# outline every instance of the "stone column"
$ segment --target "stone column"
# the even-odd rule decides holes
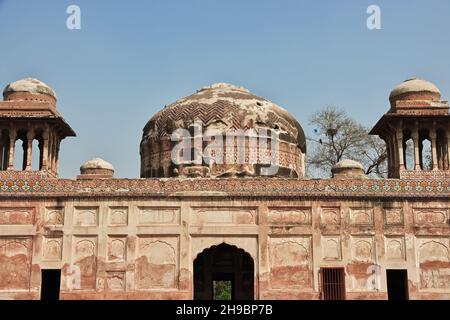
[[[6,154],[5,149],[5,145],[2,133],[2,130],[0,130],[0,170],[4,170],[4,163]]]
[[[448,170],[450,170],[450,126],[449,124],[447,131],[446,130],[447,144],[447,152]]]
[[[48,158],[49,140],[49,130],[48,126],[46,126],[43,133],[43,146],[41,151],[42,153],[42,163],[41,170],[47,170],[48,166]]]
[[[32,145],[35,134],[34,135],[34,130],[35,129],[29,128],[27,132],[27,138],[26,159],[26,163],[25,170],[28,171],[32,170]]]
[[[405,169],[404,161],[403,142],[403,132],[401,127],[400,125],[397,129],[397,144],[399,160],[399,171],[404,171]]]
[[[53,133],[51,130],[49,133],[49,141],[48,152],[47,165],[47,169],[51,171],[52,169],[52,158],[53,140]]]
[[[59,155],[60,146],[60,142],[62,141],[58,140],[57,139],[56,145],[54,159],[55,157],[54,162],[55,160],[54,165],[54,170],[57,175],[58,171]]]
[[[14,170],[14,154],[15,144],[17,136],[17,132],[15,128],[11,128],[9,132],[9,136],[10,142],[9,149],[8,168],[6,169],[10,170]]]
[[[392,176],[391,175],[392,163],[392,158],[391,154],[392,154],[390,141],[388,137],[384,137],[382,138],[386,145],[387,160],[388,166],[388,177]]]
[[[397,170],[397,164],[398,166],[397,160],[395,140],[395,132],[394,135],[390,134],[388,139],[390,148],[390,158],[391,165],[389,169],[390,174],[390,178],[391,178],[395,177],[395,173]]]
[[[414,144],[414,162],[415,166],[414,170],[416,171],[420,171],[421,170],[420,165],[420,161],[419,142],[419,137],[418,126],[417,121],[412,132],[412,136]]]
[[[56,132],[53,132],[51,140],[52,140],[52,146],[50,152],[51,156],[50,161],[51,172],[52,170],[55,174],[56,172],[56,155],[57,141],[57,137]]]
[[[50,167],[51,171],[55,172],[56,152],[56,145],[57,141],[56,136],[56,132],[53,131],[52,133],[51,140],[50,159]]]
[[[431,145],[432,149],[432,170],[438,170],[438,163],[437,152],[436,143],[437,139],[436,138],[436,132],[434,124],[433,127],[430,132]]]

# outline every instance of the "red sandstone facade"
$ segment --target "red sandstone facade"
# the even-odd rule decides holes
[[[248,127],[255,123],[285,131],[282,141],[285,154],[280,175],[273,177],[261,177],[259,169],[249,166],[212,166],[185,164],[178,167],[168,164],[170,147],[163,133],[174,126],[189,127],[192,119],[188,115],[180,121],[173,114],[158,116],[145,127],[141,147],[141,179],[114,179],[112,166],[100,159],[86,162],[76,180],[57,178],[59,144],[63,137],[75,135],[56,110],[55,93],[42,83],[29,79],[22,83],[13,83],[6,88],[0,107],[2,135],[2,169],[0,173],[0,299],[40,299],[43,282],[43,270],[57,270],[61,275],[59,298],[67,299],[207,299],[212,297],[212,283],[218,275],[231,277],[235,299],[323,299],[330,295],[325,284],[327,269],[342,270],[342,295],[347,299],[387,299],[390,285],[389,270],[402,270],[406,273],[407,294],[410,299],[450,299],[450,193],[448,140],[450,136],[448,105],[441,101],[437,89],[422,83],[407,84],[391,94],[392,109],[374,129],[389,145],[389,179],[367,179],[357,165],[347,162],[335,167],[333,179],[310,180],[304,177],[304,157],[306,150],[302,129],[291,116],[257,97],[219,84],[187,101],[186,106],[198,103],[196,111],[206,125]],[[413,137],[428,136],[432,143],[432,170],[426,172],[419,162],[410,171],[405,168],[404,154],[405,129]],[[24,165],[21,171],[12,168],[15,139],[24,139]],[[213,114],[218,100],[235,114],[221,124]],[[33,155],[29,146],[33,138],[39,141],[40,155]],[[255,111],[241,113],[243,100],[255,104]],[[33,156],[40,156],[39,170],[33,171],[30,164]],[[405,101],[416,101],[407,104],[407,117],[401,113]],[[419,143],[415,139],[417,160],[420,156]],[[428,112],[430,100],[438,111]],[[426,126],[421,127],[421,116],[425,117]],[[154,125],[165,119],[163,128]]]

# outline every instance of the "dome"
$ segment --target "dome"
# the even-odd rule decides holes
[[[225,126],[230,129],[236,129],[253,126],[263,122],[273,128],[280,128],[304,151],[306,148],[306,142],[303,130],[299,123],[286,110],[270,101],[254,95],[244,88],[225,83],[217,83],[200,89],[194,94],[179,100],[159,111],[147,124],[144,129],[144,136],[162,137],[170,135],[174,128],[182,128],[184,124],[191,123],[196,120],[200,120],[205,127],[214,122],[224,122]]]
[[[192,130],[194,122],[200,122],[204,130],[209,128],[218,130],[223,133],[229,130],[246,130],[253,129],[257,131],[263,129],[279,132],[279,139],[291,147],[299,150],[291,152],[298,155],[306,153],[306,139],[302,128],[295,118],[283,108],[270,101],[255,95],[245,88],[225,83],[218,83],[202,88],[195,93],[179,100],[165,107],[150,119],[143,130],[143,137],[141,145],[141,176],[155,176],[147,172],[152,164],[150,163],[155,156],[155,152],[159,152],[165,148],[170,148],[160,142],[168,139],[176,129],[183,129]],[[206,175],[214,175],[204,168],[197,168],[195,174]],[[289,159],[292,163],[285,167],[293,166],[294,161],[298,164],[299,158]],[[252,173],[252,168],[235,169],[244,174],[247,169]],[[156,176],[170,176],[172,173],[158,174]],[[293,171],[300,172],[300,167]],[[226,171],[221,173],[228,174]]]
[[[100,158],[94,158],[86,162],[80,167],[80,171],[83,171],[81,172],[91,169],[102,169],[114,171],[114,167],[112,165],[106,161]]]
[[[390,99],[391,103],[396,100],[427,100],[440,101],[441,93],[437,87],[433,83],[426,81],[422,79],[414,78],[406,80],[391,91],[389,99]]]
[[[104,160],[100,158],[93,158],[80,166],[80,170],[81,174],[78,179],[101,178],[111,178],[114,173],[114,168],[111,164]]]
[[[28,77],[30,78],[25,78],[11,83],[6,86],[3,92],[4,97],[12,93],[24,92],[28,93],[37,94],[42,94],[50,96],[56,99],[56,94],[52,88],[43,82],[37,79]]]
[[[362,164],[356,161],[349,159],[345,159],[340,161],[333,166],[334,169],[359,169],[364,170],[364,168]]]
[[[340,161],[333,166],[331,170],[332,173],[334,178],[365,178],[365,171],[364,166],[360,163],[356,161],[349,159],[345,159]]]

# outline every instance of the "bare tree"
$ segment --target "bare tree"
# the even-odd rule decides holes
[[[309,150],[307,159],[308,167],[308,172],[309,176],[322,177],[330,176],[332,166],[343,159],[350,159],[361,162],[365,166],[366,174],[375,177],[384,177],[387,171],[386,164],[386,158],[387,156],[385,143],[379,138],[368,134],[369,130],[351,118],[342,110],[330,106],[313,114],[309,122],[314,128],[314,134],[308,137],[308,146]]]

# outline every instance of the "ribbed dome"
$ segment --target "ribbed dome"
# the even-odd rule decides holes
[[[43,82],[37,79],[28,77],[30,78],[21,79],[7,85],[4,90],[3,95],[6,101],[8,95],[14,93],[21,93],[42,94],[47,95],[52,97],[56,99],[56,94],[52,88]]]
[[[391,91],[389,99],[392,101],[397,99],[408,100],[439,100],[441,95],[440,90],[432,83],[422,79],[414,78],[406,80],[400,84]]]
[[[172,160],[167,158],[171,150],[170,136],[176,129],[185,129],[192,132],[194,123],[201,123],[203,132],[209,129],[214,129],[224,135],[233,130],[242,130],[246,132],[251,129],[261,135],[277,132],[281,150],[280,176],[303,176],[304,159],[303,158],[306,151],[306,139],[302,128],[295,118],[283,108],[270,101],[255,95],[245,88],[225,83],[216,83],[199,90],[195,93],[179,100],[165,107],[150,119],[143,130],[143,136],[141,144],[141,177],[156,177],[178,175],[183,175],[184,168],[168,165]],[[259,175],[262,164],[251,164],[247,162],[240,167],[226,165],[209,167],[205,164],[191,168],[187,168],[184,172],[195,172],[196,176]],[[269,145],[266,151],[266,155],[271,153]],[[229,150],[224,152],[229,154]]]

